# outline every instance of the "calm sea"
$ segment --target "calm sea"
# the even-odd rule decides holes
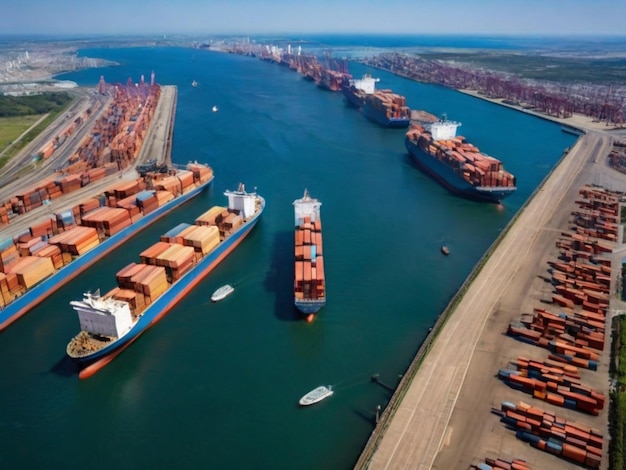
[[[477,203],[454,197],[413,166],[404,151],[403,131],[378,128],[344,103],[341,94],[323,91],[285,67],[235,55],[183,48],[125,48],[81,51],[81,55],[117,60],[121,66],[63,75],[85,86],[95,87],[101,74],[112,84],[155,72],[159,84],[179,86],[172,159],[179,163],[196,160],[212,164],[216,177],[211,189],[133,239],[10,327],[0,338],[1,466],[5,468],[204,468],[343,469],[352,467],[373,429],[376,406],[386,406],[391,393],[369,379],[377,372],[383,381],[395,387],[429,329],[477,261],[574,140],[557,125],[440,87],[421,84],[351,63],[354,76],[369,71],[381,79],[380,85],[405,95],[410,106],[463,122],[459,132],[483,150],[501,159],[518,178],[519,190],[501,206]],[[212,205],[225,205],[224,190],[235,188],[240,181],[263,195],[268,203],[263,218],[248,238],[180,304],[105,369],[83,382],[65,358],[65,346],[79,327],[69,302],[88,290],[107,290],[115,286],[115,273],[177,223],[190,222]],[[302,196],[305,188],[322,201],[328,303],[311,325],[301,320],[292,305],[293,200]],[[302,410],[296,404],[302,395],[320,384],[332,384],[336,392],[329,400]],[[237,291],[222,303],[210,304],[209,295],[224,283],[234,283]],[[446,258],[438,250],[445,243],[452,253]]]

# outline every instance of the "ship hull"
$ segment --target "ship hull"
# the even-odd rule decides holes
[[[119,232],[104,240],[91,250],[77,258],[56,272],[50,277],[35,286],[6,306],[0,313],[0,332],[25,314],[36,305],[45,299],[59,288],[65,285],[85,270],[108,254],[130,238],[173,210],[199,194],[213,182],[213,176],[208,181],[189,192],[174,199]]]
[[[345,86],[341,89],[347,103],[351,106],[359,109],[363,106],[364,102],[364,94],[360,94],[351,87]]]
[[[201,281],[230,253],[243,241],[256,224],[264,209],[264,205],[251,220],[247,222],[225,240],[213,251],[201,260],[192,270],[187,273],[166,292],[162,295],[149,306],[128,333],[100,350],[90,355],[71,358],[82,368],[96,365],[101,361],[103,366],[107,364],[141,335],[145,331],[161,319]]]
[[[383,112],[369,106],[367,102],[360,108],[363,115],[370,120],[381,126],[391,128],[398,129],[407,128],[410,123],[410,118],[388,118]]]
[[[298,310],[302,313],[306,315],[318,313],[317,312],[326,305],[326,299],[310,300],[295,300],[294,304]]]
[[[405,138],[405,146],[413,162],[422,170],[451,192],[462,197],[473,200],[484,202],[499,203],[514,192],[517,188],[509,187],[475,187],[458,175],[450,168],[446,165],[430,155],[409,138]]]

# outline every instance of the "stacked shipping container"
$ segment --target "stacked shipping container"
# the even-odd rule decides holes
[[[174,283],[190,270],[209,253],[219,246],[221,241],[231,233],[227,230],[220,228],[229,215],[240,216],[235,212],[223,207],[214,206],[198,218],[195,224],[180,224],[162,235],[159,241],[139,254],[140,263],[131,263],[117,273],[116,277],[118,286],[103,296],[129,302],[132,315],[137,316],[147,307],[165,292]]]
[[[136,222],[141,218],[175,198],[174,194],[166,190],[157,190],[153,189],[164,177],[177,179],[177,194],[185,194],[213,177],[211,168],[201,165],[190,165],[188,171],[172,172],[172,175],[149,174],[136,180],[121,183],[105,192],[99,197],[86,198],[82,203],[31,226],[28,231],[0,244],[0,307],[4,307],[38,283],[96,246],[103,241]],[[212,247],[204,238],[210,237],[206,232],[198,231],[182,241],[190,245],[192,253],[196,247],[205,253]],[[175,276],[181,272],[169,274]]]
[[[516,370],[501,369],[497,375],[511,387],[523,391],[549,403],[592,415],[598,415],[603,408],[606,400],[605,393],[582,383],[579,368],[595,371],[605,344],[607,313],[611,288],[611,260],[603,255],[611,252],[617,239],[619,222],[619,201],[622,194],[591,186],[583,186],[579,192],[581,198],[576,202],[580,209],[573,211],[573,229],[560,234],[555,243],[559,251],[558,259],[548,263],[550,267],[545,279],[553,288],[551,299],[555,309],[535,308],[532,314],[524,314],[519,322],[510,324],[506,333],[522,341],[548,349],[550,353],[548,359],[541,361],[520,357],[515,362]],[[553,414],[522,403],[514,405],[505,401],[502,405],[502,421],[517,431],[517,437],[538,448],[591,468],[600,468],[602,454],[602,433],[589,427],[557,418]]]
[[[17,215],[26,213],[52,199],[79,189],[108,175],[113,174],[126,167],[137,157],[150,124],[161,90],[158,85],[131,87],[119,85],[116,89],[114,99],[110,105],[96,122],[90,134],[81,141],[76,151],[70,156],[68,165],[61,169],[55,178],[46,180],[6,201],[0,207],[0,224],[8,224]],[[44,145],[38,153],[40,158],[48,158],[65,140],[93,112],[90,108],[85,115],[78,118],[51,141]]]
[[[527,465],[525,460],[521,459],[514,459],[511,461],[499,458],[494,459],[492,458],[486,458],[485,461],[478,464],[474,467],[478,470],[530,470],[531,467]]]
[[[488,187],[515,187],[516,183],[515,177],[504,169],[500,161],[491,156],[481,153],[479,149],[461,136],[448,139],[434,140],[431,133],[416,123],[407,133],[407,137],[429,155],[443,163],[473,186]]]
[[[303,223],[295,228],[295,279],[294,294],[296,299],[312,300],[323,299],[325,296],[325,286],[324,263],[322,244],[322,240],[321,219],[312,222],[310,217],[304,217]]]
[[[542,362],[520,357],[517,361],[517,370],[501,369],[498,374],[499,378],[513,388],[530,394],[535,398],[555,405],[577,410],[592,415],[598,415],[605,403],[605,395],[601,392],[581,383],[579,375],[575,366],[562,366],[556,365],[550,366]]]
[[[366,105],[370,107],[389,119],[405,119],[410,120],[411,116],[411,112],[406,103],[406,98],[388,89],[382,89],[380,90],[376,90],[374,93],[366,95],[365,100]]]
[[[523,441],[528,442],[534,447],[593,469],[599,468],[601,462],[603,442],[603,434],[598,430],[578,422],[570,421],[557,416],[551,412],[520,402],[516,405],[510,402],[502,402],[501,411],[497,412],[501,417],[501,421],[508,427],[516,431],[516,436]]]

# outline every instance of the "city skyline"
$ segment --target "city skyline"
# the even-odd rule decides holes
[[[5,0],[0,22],[1,34],[46,35],[212,34],[269,34],[360,33],[383,34],[554,35],[624,35],[622,13],[626,11],[626,0],[569,0],[565,2],[547,2],[539,0],[449,0],[445,2],[430,0],[415,1],[399,0],[376,1],[360,0],[301,2],[278,0],[271,2],[248,0],[189,0],[184,3],[167,0],[109,0],[105,2],[83,2],[76,0],[59,0],[52,2],[41,0]]]

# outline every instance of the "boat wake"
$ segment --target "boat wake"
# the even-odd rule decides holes
[[[347,378],[341,381],[333,383],[333,390],[337,391],[338,390],[342,391],[351,389],[361,385],[367,384],[371,382],[371,377],[360,374],[352,377]]]

